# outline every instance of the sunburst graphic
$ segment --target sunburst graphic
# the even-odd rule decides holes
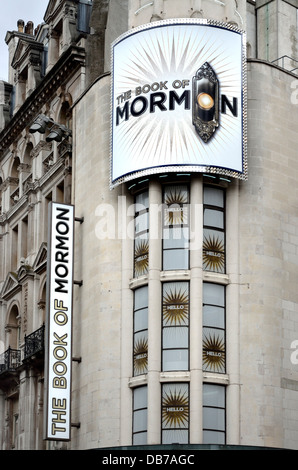
[[[214,333],[213,335],[206,336],[203,341],[203,369],[216,372],[224,372],[225,368],[225,345],[224,340]]]
[[[189,404],[188,395],[186,391],[179,390],[175,389],[174,391],[165,392],[162,402],[162,415],[163,427],[178,428],[183,428],[187,427],[188,423],[189,415]]]
[[[170,291],[164,294],[163,301],[163,316],[164,324],[179,325],[183,324],[187,324],[188,320],[188,293],[186,290],[182,291],[182,289],[172,291],[170,288]]]
[[[184,190],[178,189],[173,189],[166,193],[165,198],[165,203],[168,207],[165,210],[165,223],[168,225],[172,225],[183,224],[187,222],[187,195]]]
[[[219,272],[224,272],[225,266],[225,252],[224,245],[223,241],[213,235],[214,236],[205,237],[203,243],[203,261],[204,269]]]
[[[148,272],[149,260],[149,244],[147,240],[143,240],[141,241],[136,243],[134,257],[134,265],[135,275],[136,277],[142,275],[146,274]]]
[[[199,67],[206,62],[210,63],[218,77],[221,88],[221,94],[234,97],[241,103],[242,91],[242,40],[240,34],[196,21],[187,20],[187,25],[175,19],[175,24],[167,24],[155,22],[153,26],[127,35],[113,46],[113,107],[120,106],[122,114],[125,105],[131,106],[135,98],[137,104],[143,104],[144,99],[149,101],[145,112],[134,109],[137,117],[122,118],[120,124],[116,126],[116,112],[112,113],[114,126],[112,147],[114,161],[112,178],[116,179],[124,174],[128,180],[134,172],[157,168],[162,171],[166,168],[170,171],[180,171],[180,165],[188,165],[189,171],[198,171],[198,166],[210,166],[220,168],[226,172],[228,168],[242,171],[242,138],[241,130],[242,120],[240,111],[238,118],[221,113],[220,128],[214,139],[206,147],[199,138],[192,123],[191,109],[186,104],[186,100],[172,111],[169,105],[169,94],[174,91],[180,98],[183,92],[191,94],[191,81]],[[154,112],[150,112],[150,93],[143,91],[154,84],[154,89],[160,85],[158,92],[165,93],[164,109],[155,108]],[[184,87],[176,88],[178,82],[182,77],[186,80]],[[130,99],[126,102],[120,100],[129,91]]]
[[[136,375],[140,374],[145,373],[147,372],[148,360],[148,341],[146,338],[142,338],[137,341],[134,347],[134,371]]]

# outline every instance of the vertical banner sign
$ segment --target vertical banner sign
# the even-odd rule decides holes
[[[170,172],[208,172],[243,179],[247,179],[246,146],[246,45],[245,33],[237,27],[221,22],[204,19],[173,19],[155,22],[137,27],[121,36],[112,44],[111,143],[111,186],[146,175]]]
[[[74,222],[74,206],[52,202],[49,206],[49,224],[47,274],[47,303],[46,336],[45,385],[45,400],[44,439],[53,440],[70,440],[71,418],[71,376],[72,354],[72,307],[73,273]]]

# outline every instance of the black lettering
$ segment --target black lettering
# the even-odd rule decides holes
[[[55,292],[68,293],[67,286],[64,285],[67,284],[68,284],[68,280],[63,280],[55,279],[55,283],[58,285],[55,288]]]
[[[57,211],[61,211],[61,214],[57,214],[57,219],[63,220],[67,220],[68,222],[69,218],[70,217],[65,217],[65,215],[69,213],[69,209],[60,207],[57,207]]]
[[[119,105],[116,109],[116,126],[120,125],[119,124],[119,118],[123,119],[122,118],[125,116],[125,121],[127,121],[129,117],[129,106],[128,108],[129,102],[127,101],[124,106],[122,110]]]
[[[56,231],[61,235],[65,235],[69,232],[69,228],[68,224],[67,224],[64,222],[58,222],[56,225]]]
[[[68,250],[68,246],[66,245],[65,244],[64,240],[68,241],[69,240],[68,237],[61,236],[57,236],[56,239],[58,242],[59,240],[59,244],[58,244],[54,247],[61,250]]]
[[[146,98],[141,96],[133,100],[132,104],[131,105],[131,115],[135,117],[137,117],[144,113],[146,110],[148,106],[148,102]],[[137,106],[139,102],[141,102],[141,106],[140,109],[137,109],[136,104]]]
[[[185,103],[185,109],[190,109],[190,92],[189,90],[185,90],[179,98],[178,94],[176,93],[177,92],[172,90],[169,94],[169,110],[174,110],[175,108],[175,102],[177,102],[177,104],[181,105],[184,100]]]
[[[233,104],[229,101],[226,95],[221,95],[221,112],[224,114],[226,114],[226,106],[228,107],[233,116],[237,117],[238,115],[238,99],[235,97],[233,97]]]
[[[67,258],[69,254],[68,252],[66,253],[62,253],[61,251],[57,251],[55,255],[55,261],[60,262],[68,263],[68,260],[64,258]]]
[[[162,92],[157,92],[159,93],[153,93],[150,97],[150,113],[156,112],[155,111],[155,109],[156,105],[161,111],[166,111],[166,108],[163,103],[165,102],[166,98],[166,94]]]
[[[55,266],[55,272],[58,277],[63,278],[67,277],[68,275],[68,269],[65,265],[61,264],[59,264]]]

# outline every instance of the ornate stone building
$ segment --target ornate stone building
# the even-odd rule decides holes
[[[0,151],[0,345],[0,445],[2,449],[89,449],[157,445],[177,449],[183,444],[191,450],[226,445],[297,449],[298,372],[294,352],[298,338],[297,255],[297,102],[297,0],[152,0],[50,0],[41,25],[17,23],[17,30],[6,33],[10,60],[9,83],[2,83]],[[226,30],[246,32],[244,115],[245,177],[208,168],[193,170],[166,168],[161,171],[140,173],[111,185],[111,141],[112,87],[116,65],[111,56],[111,46],[130,31],[141,32],[144,25],[176,23],[224,25]],[[44,440],[44,371],[47,358],[45,342],[48,228],[49,202],[72,204],[75,210],[75,222],[71,396],[71,440]],[[152,104],[162,108],[164,95],[160,94]],[[135,70],[145,72],[136,53]],[[146,55],[154,78],[154,58]],[[148,129],[149,123],[136,134],[135,141]],[[136,84],[144,88],[149,83],[137,78]],[[135,71],[132,67],[126,77],[129,83]],[[126,107],[117,112],[124,121]],[[145,143],[139,153],[148,154]],[[134,107],[134,118],[142,113]],[[156,141],[162,142],[162,132]]]

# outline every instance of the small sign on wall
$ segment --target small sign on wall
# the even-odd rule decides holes
[[[47,305],[45,361],[45,404],[44,439],[53,440],[70,440],[71,420],[71,377],[72,355],[72,310],[73,276],[74,216],[74,206],[50,202],[49,207],[49,227],[47,273]]]

